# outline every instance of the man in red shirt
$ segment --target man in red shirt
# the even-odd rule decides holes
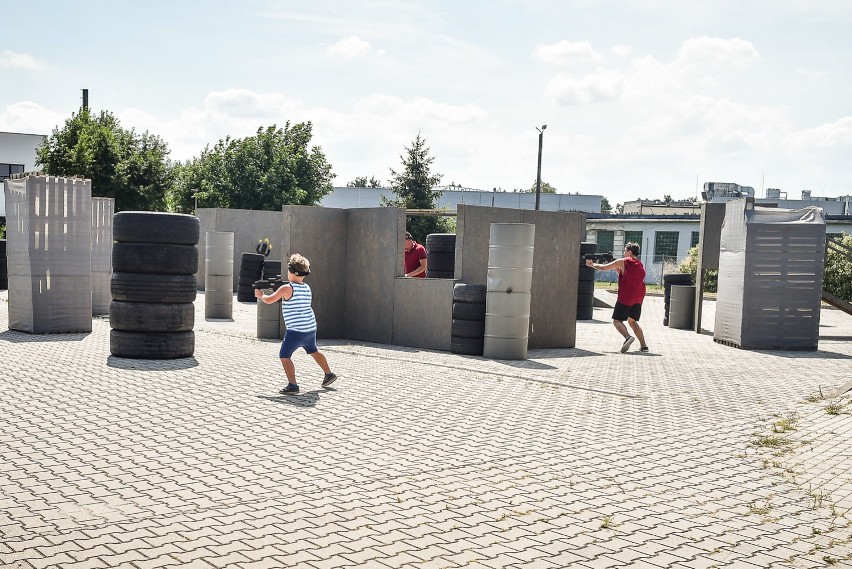
[[[427,252],[424,247],[412,239],[412,235],[408,232],[405,233],[405,258],[404,263],[405,277],[425,278],[427,269]]]
[[[588,258],[585,264],[598,270],[616,270],[618,274],[618,291],[617,300],[612,316],[614,326],[625,339],[620,351],[625,354],[635,339],[630,335],[624,323],[625,319],[640,342],[640,351],[646,354],[649,350],[645,341],[643,331],[638,322],[640,318],[642,305],[645,294],[645,269],[639,257],[640,247],[635,243],[626,243],[624,251],[624,257],[605,264],[597,264]]]

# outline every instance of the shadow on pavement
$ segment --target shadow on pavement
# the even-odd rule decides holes
[[[169,360],[151,360],[120,358],[112,355],[107,358],[107,365],[112,368],[131,370],[156,371],[173,371],[193,368],[199,366],[198,362],[194,357]]]
[[[275,403],[287,404],[296,407],[308,408],[316,406],[316,405],[320,398],[320,393],[317,389],[313,391],[302,392],[297,395],[280,395],[276,396],[260,395],[256,395],[257,398],[269,401]]]
[[[25,332],[10,330],[0,333],[0,341],[4,341],[14,343],[41,342],[57,342],[80,341],[85,340],[89,333],[65,333],[43,334],[36,334]]]

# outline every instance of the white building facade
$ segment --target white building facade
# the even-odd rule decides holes
[[[0,132],[0,187],[2,187],[2,181],[14,174],[36,170],[36,149],[42,144],[46,137],[45,135]],[[0,217],[5,217],[5,196],[0,192]]]

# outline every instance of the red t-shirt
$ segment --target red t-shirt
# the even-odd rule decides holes
[[[646,272],[643,264],[639,259],[631,257],[623,257],[623,269],[619,275],[618,280],[618,293],[617,298],[619,302],[628,306],[639,304],[643,302],[646,290],[645,281]]]
[[[405,274],[408,274],[420,267],[420,260],[428,258],[426,248],[413,240],[413,248],[409,251],[405,251]],[[415,278],[426,278],[426,270],[418,275],[414,275]]]

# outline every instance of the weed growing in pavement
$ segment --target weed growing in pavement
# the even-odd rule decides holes
[[[828,493],[821,490],[815,491],[809,484],[809,488],[806,494],[813,499],[811,510],[816,510],[821,507],[826,499],[831,497]]]
[[[757,505],[757,501],[753,502],[748,505],[749,513],[760,515],[765,515],[771,511],[770,499],[768,497],[765,502],[762,506]]]
[[[798,419],[798,414],[794,411],[790,411],[783,417],[773,423],[773,433],[783,433],[795,430],[796,428],[796,423]]]
[[[822,560],[827,563],[825,564],[831,565],[835,565],[839,563],[841,561],[837,558],[835,558],[827,555],[822,557]]]
[[[612,517],[608,515],[606,517],[605,515],[600,526],[601,529],[607,529],[611,527],[612,525]]]
[[[828,415],[840,415],[844,406],[840,401],[837,402],[833,402],[828,404],[824,409]]]
[[[790,445],[790,441],[785,438],[779,437],[772,435],[757,435],[754,445],[758,447],[769,448],[784,448]]]

